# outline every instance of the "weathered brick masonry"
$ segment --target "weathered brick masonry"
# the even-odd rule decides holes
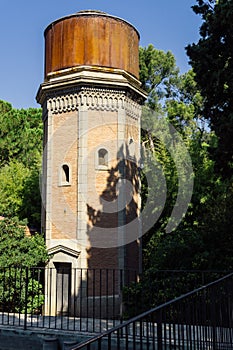
[[[139,34],[132,25],[119,18],[97,11],[83,11],[58,20],[49,25],[45,31],[45,79],[38,90],[37,99],[43,108],[44,136],[44,146],[42,192],[43,207],[42,226],[45,233],[48,250],[52,257],[48,266],[56,269],[59,274],[62,266],[67,269],[82,268],[140,269],[140,227],[138,218],[140,210],[140,182],[138,171],[140,164],[140,128],[141,106],[146,97],[145,93],[140,89],[138,59]],[[58,313],[57,307],[50,305],[56,287],[51,276],[48,282],[47,299],[47,307]],[[73,276],[69,274],[67,288],[73,288]],[[75,292],[70,291],[67,295],[71,295],[75,298]]]

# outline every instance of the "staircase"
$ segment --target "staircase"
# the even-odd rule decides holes
[[[221,278],[203,286],[141,314],[111,329],[93,337],[88,340],[71,347],[70,350],[78,350],[82,349],[91,350],[95,349],[102,350],[106,349],[111,350],[127,349],[140,350],[165,350],[169,349],[186,350],[218,350],[228,350],[233,349],[233,272]]]

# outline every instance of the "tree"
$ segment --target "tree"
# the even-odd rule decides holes
[[[217,148],[212,149],[212,155],[216,165],[216,169],[224,178],[232,176],[233,156],[232,140],[233,138],[233,113],[232,109],[233,103],[233,34],[233,23],[232,19],[233,15],[233,0],[220,0],[216,2],[216,0],[197,0],[197,5],[193,6],[194,12],[202,16],[203,22],[200,29],[200,39],[197,44],[192,44],[187,47],[187,53],[190,59],[190,62],[196,75],[196,80],[204,98],[204,105],[203,114],[210,122],[211,127],[218,137],[218,144]]]
[[[170,93],[171,86],[177,81],[179,70],[176,64],[174,55],[170,51],[166,52],[159,50],[155,49],[153,45],[151,44],[144,48],[140,47],[139,52],[140,79],[142,84],[142,88],[149,93],[148,99],[147,103],[151,109],[155,110],[156,112],[163,113],[163,99],[168,97]]]
[[[170,269],[174,268],[183,269],[212,269],[222,267],[232,266],[231,255],[226,248],[230,246],[232,231],[224,231],[223,227],[227,228],[227,221],[231,228],[229,203],[232,191],[227,182],[222,180],[218,173],[215,173],[215,162],[210,156],[209,150],[217,148],[217,138],[215,132],[210,129],[208,121],[203,114],[203,99],[196,81],[196,73],[192,70],[182,75],[176,74],[175,78],[172,72],[172,79],[167,76],[164,86],[162,101],[156,100],[160,108],[155,108],[155,112],[162,108],[163,118],[169,124],[173,125],[182,137],[191,158],[195,178],[192,198],[185,216],[174,232],[166,234],[165,229],[175,203],[178,190],[178,177],[182,176],[185,180],[185,174],[181,171],[178,175],[177,166],[179,159],[184,161],[184,155],[175,138],[172,141],[177,153],[173,155],[169,152],[168,143],[163,134],[159,134],[156,122],[157,113],[144,113],[142,118],[144,123],[143,138],[143,147],[150,151],[150,157],[151,169],[147,170],[150,177],[154,179],[155,188],[149,188],[146,179],[142,184],[143,203],[147,200],[149,194],[165,190],[157,184],[161,181],[156,177],[155,164],[159,163],[166,181],[166,201],[161,215],[156,223],[144,238],[144,269]],[[158,96],[156,84],[147,84],[147,90],[150,95],[154,89],[153,96]],[[156,63],[153,59],[149,62],[150,72],[157,71]],[[151,81],[151,72],[148,80],[144,74],[143,82]],[[160,209],[157,204],[153,214]],[[150,46],[150,52],[157,51]],[[223,238],[227,245],[220,243]],[[223,232],[220,238],[218,232]],[[219,258],[213,260],[214,256]],[[211,240],[210,231],[212,236]]]
[[[179,69],[176,64],[175,57],[170,51],[166,52],[155,49],[151,43],[148,47],[140,48],[139,54],[140,70],[140,80],[142,83],[142,88],[148,92],[148,98],[146,102],[146,108],[144,108],[142,118],[142,144],[144,149],[151,152],[149,158],[154,157],[154,164],[158,162],[166,175],[167,185],[168,186],[167,193],[170,197],[170,201],[166,201],[167,212],[170,212],[174,202],[177,191],[177,176],[174,164],[174,160],[163,142],[172,142],[165,138],[170,134],[162,131],[169,129],[169,116],[167,119],[168,111],[167,101],[174,100],[177,93],[181,78],[179,74]],[[155,169],[151,170],[150,178],[155,175]],[[145,186],[142,186],[143,194],[146,194]],[[152,183],[158,183],[157,177]],[[158,121],[163,119],[163,124]],[[147,199],[144,195],[144,201]],[[153,191],[152,187],[149,191]]]
[[[182,136],[191,157],[195,178],[192,199],[185,217],[173,233],[166,233],[164,229],[177,193],[177,174],[174,168],[174,160],[157,139],[153,133],[153,119],[148,118],[148,129],[143,134],[143,144],[151,149],[155,161],[160,161],[168,184],[165,209],[158,222],[151,230],[144,241],[144,267],[149,271],[163,269],[231,269],[233,265],[232,252],[232,237],[233,227],[230,203],[233,197],[230,158],[232,154],[232,148],[227,136],[225,142],[223,130],[227,127],[226,118],[230,124],[231,117],[229,113],[228,102],[220,108],[216,108],[210,118],[207,112],[207,107],[210,106],[210,100],[213,105],[222,97],[217,95],[215,100],[211,93],[212,87],[207,80],[211,73],[207,68],[205,59],[203,59],[203,67],[201,59],[197,59],[198,66],[194,65],[193,69],[182,75],[177,75],[176,79],[166,80],[173,82],[165,85],[162,110],[164,118],[170,122]],[[212,8],[203,1],[198,1],[200,6],[197,8],[204,13],[208,22],[216,10],[217,5]],[[221,130],[219,130],[220,124],[215,124],[214,113],[218,113],[220,119],[223,115]],[[209,156],[213,155],[213,149],[216,155],[223,155],[223,161]],[[150,88],[156,89],[156,85],[150,85],[147,91],[151,94]],[[226,5],[225,1],[219,1],[218,6]],[[208,48],[210,55],[213,42]],[[228,153],[223,153],[224,146]],[[209,95],[204,95],[207,90]],[[195,71],[196,66],[199,71]],[[144,81],[148,81],[144,76]],[[203,85],[198,84],[203,81]],[[143,193],[147,193],[145,188]]]
[[[14,217],[16,216],[20,219],[27,219],[31,227],[40,228],[40,220],[41,202],[39,186],[39,165],[29,168],[27,168],[22,162],[16,161],[11,161],[0,169],[0,215],[6,217]]]
[[[0,221],[0,253],[1,257],[0,264],[0,309],[9,312],[25,312],[26,310],[29,312],[38,312],[44,301],[42,282],[40,275],[42,275],[41,270],[35,268],[42,265],[48,260],[48,256],[43,238],[39,233],[32,236],[26,236],[26,227],[25,222],[18,221],[18,218],[6,218]],[[27,297],[27,307],[25,303],[26,299]]]
[[[214,162],[214,181],[211,188],[206,191],[208,195],[204,197],[207,210],[207,214],[202,216],[202,233],[203,241],[206,247],[206,255],[200,259],[208,268],[219,267],[231,269],[233,265],[232,258],[232,238],[233,228],[231,203],[233,199],[232,182],[233,150],[232,146],[233,130],[233,114],[232,110],[233,100],[233,35],[232,37],[233,25],[232,19],[233,13],[233,0],[227,0],[211,1],[197,0],[197,5],[193,6],[194,13],[202,16],[203,22],[200,29],[200,39],[197,44],[192,44],[187,47],[187,52],[196,77],[197,84],[201,91],[203,98],[203,115],[210,120],[210,127],[217,137],[217,142],[213,143],[209,148],[209,152]]]
[[[166,181],[166,201],[163,212],[154,228],[143,238],[147,242],[150,237],[155,235],[156,230],[164,230],[167,224],[174,207],[177,205],[176,201],[180,184],[191,183],[190,174],[188,175],[186,171],[187,159],[187,153],[192,151],[194,157],[199,158],[199,153],[203,152],[202,145],[210,140],[205,131],[205,120],[202,119],[201,108],[202,110],[202,98],[195,81],[195,75],[192,70],[180,76],[174,57],[170,52],[166,53],[155,49],[151,44],[146,48],[141,50],[140,61],[142,84],[147,90],[150,95],[146,104],[149,110],[145,109],[142,118],[142,140],[143,148],[150,153],[150,160],[151,168],[146,176],[154,177],[154,181],[149,181],[157,185],[147,191],[146,181],[142,182],[142,190],[143,204],[148,198],[147,193],[165,191],[157,187],[160,181],[156,176],[155,163],[160,167]],[[155,207],[154,212],[159,209],[158,205],[154,203]],[[182,142],[179,141],[183,138]]]
[[[0,215],[4,217],[0,222],[0,252],[1,256],[0,267],[0,309],[4,311],[13,312],[39,312],[44,301],[43,288],[43,275],[42,270],[36,267],[43,265],[48,259],[44,238],[41,234],[36,233],[30,237],[26,236],[26,223],[28,220],[30,226],[40,227],[40,210],[41,203],[39,185],[39,178],[42,144],[42,132],[41,110],[29,108],[28,110],[22,110],[13,109],[9,103],[0,100],[0,205]],[[22,219],[28,219],[23,222]]]
[[[41,110],[36,108],[22,109],[15,109],[8,103],[0,100],[0,162],[1,166],[8,164],[12,160],[16,159],[21,162],[27,167],[32,167],[41,158],[42,146],[42,137],[43,133],[42,124]]]
[[[24,183],[25,179],[29,176],[29,170],[22,163],[15,161],[11,161],[10,163],[0,168],[0,181],[1,185],[0,190],[0,214],[5,217],[14,216],[20,216],[20,212],[22,208],[23,198],[23,191]]]
[[[0,184],[0,215],[7,217],[17,216],[21,219],[27,219],[30,226],[35,226],[38,230],[40,227],[41,202],[39,184],[39,178],[41,167],[42,139],[43,130],[42,129],[41,110],[32,108],[19,110],[14,109],[8,102],[0,101]]]
[[[25,234],[26,230],[26,225],[25,221],[21,221],[16,217],[11,219],[7,218],[0,220],[0,252],[1,258],[0,263],[0,267],[35,267],[47,261],[48,257],[45,244],[42,235],[37,233],[31,236],[28,236]]]

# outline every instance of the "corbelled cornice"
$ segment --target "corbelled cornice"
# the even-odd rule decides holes
[[[90,104],[90,101],[85,101],[85,94],[82,92],[86,89],[96,89],[96,92],[103,92],[104,96],[106,99],[108,94],[113,94],[113,90],[116,95],[123,93],[140,104],[143,104],[147,96],[145,92],[140,87],[140,82],[130,74],[122,70],[111,68],[82,66],[80,67],[75,67],[48,74],[47,80],[41,84],[36,97],[38,103],[42,105],[48,100],[60,97],[59,101],[61,102],[64,97],[69,99],[61,103],[64,105],[71,106],[68,108],[75,108],[74,105],[79,105],[74,101],[77,96],[83,97],[79,103],[85,103]],[[101,104],[106,106],[109,102],[99,102],[101,99],[100,93],[94,93],[92,97],[97,96],[97,104],[101,106]],[[114,108],[114,103],[120,102],[117,97],[117,102],[114,97],[112,102],[110,100],[110,108]],[[71,103],[69,100],[71,98]]]

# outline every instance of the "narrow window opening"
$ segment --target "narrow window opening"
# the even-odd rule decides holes
[[[71,186],[72,176],[71,166],[67,164],[61,164],[59,168],[59,180],[58,178],[59,184],[57,185],[62,186]]]
[[[102,148],[102,150],[101,148],[98,152],[98,165],[101,166],[108,166],[108,152],[107,150]]]
[[[69,166],[65,164],[65,165],[62,166],[62,182],[65,183],[69,183],[70,181],[70,179]]]

